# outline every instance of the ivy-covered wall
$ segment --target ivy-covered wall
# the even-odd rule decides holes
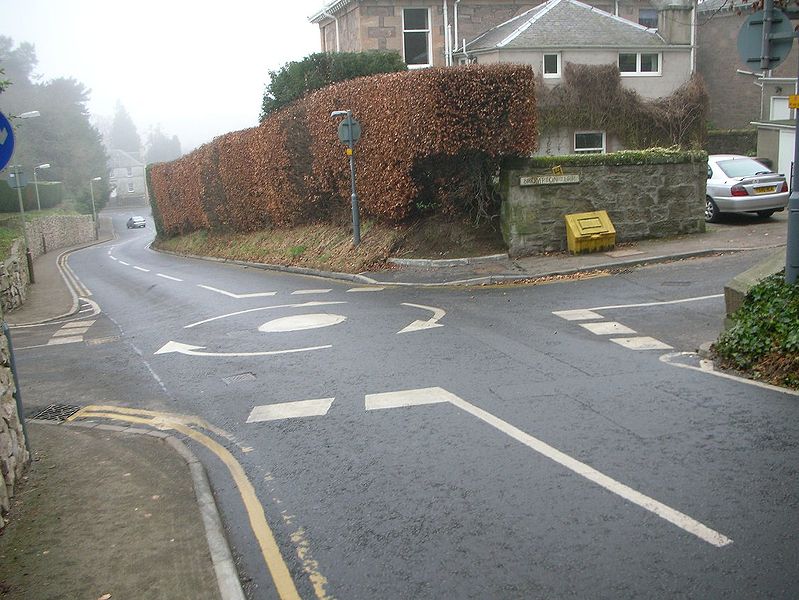
[[[553,157],[537,157],[507,161],[502,167],[500,181],[502,199],[501,228],[511,256],[521,256],[567,249],[567,242],[564,215],[606,209],[615,227],[617,242],[701,232],[705,230],[704,213],[707,161],[706,153],[698,151],[686,152],[656,149],[649,151],[628,151],[606,154],[588,154]],[[544,181],[525,179],[553,175],[553,167],[561,167],[565,178],[547,177]]]

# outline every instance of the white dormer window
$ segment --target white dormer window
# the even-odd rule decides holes
[[[561,53],[549,53],[543,55],[543,78],[561,78]]]
[[[638,53],[619,53],[618,58],[618,67],[622,76],[662,76],[661,53]]]
[[[640,8],[639,11],[638,23],[643,26],[649,28],[658,28],[658,10],[651,8]]]
[[[430,13],[428,8],[406,8],[402,10],[403,20],[403,54],[405,62],[409,68],[418,68],[432,66],[430,48],[431,44]]]

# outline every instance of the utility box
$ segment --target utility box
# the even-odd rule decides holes
[[[568,249],[573,254],[589,253],[612,249],[616,242],[616,231],[606,211],[589,212],[565,215]]]

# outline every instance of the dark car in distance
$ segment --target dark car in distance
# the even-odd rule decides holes
[[[146,222],[144,218],[140,216],[135,216],[130,218],[127,222],[127,229],[138,228],[143,228],[146,226]]]

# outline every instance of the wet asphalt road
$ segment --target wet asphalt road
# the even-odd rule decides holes
[[[756,252],[658,265],[608,277],[535,286],[362,291],[352,284],[174,257],[147,250],[152,230],[125,230],[126,212],[114,216],[119,240],[74,254],[69,262],[102,311],[80,343],[44,347],[56,327],[17,334],[18,360],[28,403],[110,404],[199,416],[230,435],[218,438],[245,468],[302,598],[710,598],[795,597],[799,594],[797,509],[799,505],[799,400],[795,397],[667,364],[659,359],[670,352],[689,351],[714,338],[723,320],[723,298],[715,297],[678,304],[652,304],[721,294],[724,282],[764,257]],[[233,481],[213,454],[195,446],[209,471],[250,598],[278,598]],[[325,415],[246,423],[255,406],[333,398]],[[717,545],[623,497],[615,484],[645,495],[733,543]],[[416,396],[432,403],[438,393],[428,388],[439,388],[461,400],[367,411],[367,396],[425,389]],[[604,487],[564,465],[555,450],[615,482]],[[648,336],[672,349],[634,350],[609,340]],[[615,322],[635,333],[597,335],[581,325],[592,322]],[[594,309],[599,319],[567,320],[552,312]],[[398,333],[415,322],[433,319],[439,326]],[[535,437],[537,449],[513,437],[515,431]],[[389,396],[395,403],[407,402],[407,396]]]

